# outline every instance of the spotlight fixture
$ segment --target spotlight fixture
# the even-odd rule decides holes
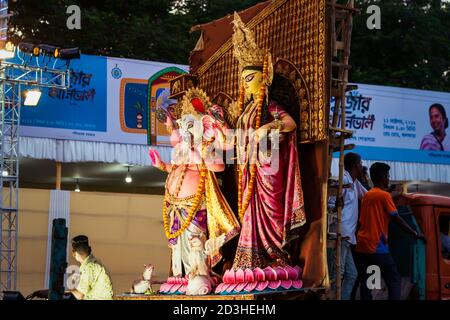
[[[41,44],[38,46],[41,55],[44,55],[56,58],[58,57],[60,50],[58,47],[51,45],[45,44]]]
[[[40,52],[40,51],[39,47],[32,43],[21,43],[18,45],[18,49],[24,53],[30,54],[34,56],[39,56]]]
[[[19,50],[25,53],[33,53],[33,51],[34,45],[30,43],[20,43],[18,46]]]
[[[66,48],[64,49],[59,47],[59,46],[47,44],[38,44],[27,42],[23,42],[18,45],[19,51],[34,56],[39,56],[39,55],[52,57],[56,59],[69,60],[75,59],[79,59],[81,55],[80,49],[78,47],[72,48]]]
[[[37,106],[38,104],[42,93],[41,92],[39,89],[30,89],[32,90],[27,90],[25,93],[25,98],[24,105],[27,106]]]
[[[80,180],[76,179],[76,186],[74,191],[76,192],[80,192],[81,191],[79,183],[79,181]]]
[[[7,170],[3,170],[2,172],[2,176],[5,177],[9,176],[9,172]]]
[[[80,57],[81,52],[80,52],[79,48],[69,48],[65,49],[59,49],[58,52],[57,56],[54,57],[64,60],[79,59]]]
[[[20,301],[25,300],[25,297],[20,293],[22,292],[16,291],[3,291],[3,300],[6,301]]]
[[[128,166],[128,170],[125,180],[126,183],[130,183],[132,182],[132,178],[130,172],[130,166]]]

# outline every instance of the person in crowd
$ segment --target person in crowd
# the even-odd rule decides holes
[[[368,168],[367,166],[363,166],[362,174],[361,175],[358,179],[362,185],[367,191],[371,189],[369,182],[370,178],[369,179]]]
[[[344,156],[344,167],[345,169],[343,179],[344,188],[341,203],[343,204],[341,226],[342,241],[341,244],[341,273],[340,277],[342,282],[341,300],[350,300],[354,284],[357,279],[357,271],[351,250],[351,246],[356,244],[356,230],[358,218],[358,200],[362,198],[367,191],[357,178],[362,175],[363,169],[360,155],[350,152]],[[328,261],[333,291],[336,286],[336,248],[333,246],[327,249]],[[330,225],[330,233],[336,232],[336,221]]]
[[[369,182],[370,180],[368,172],[368,168],[367,166],[363,166],[362,174],[361,175],[358,179],[361,183],[362,185],[367,191],[371,189],[370,183]],[[351,300],[356,300],[356,297],[357,291],[359,287],[359,276],[355,281],[351,295]],[[355,253],[355,249],[356,245],[352,245],[351,247],[353,256],[355,263],[356,265],[357,263],[357,256]],[[360,198],[358,202],[358,217],[357,221],[359,221],[359,215],[361,207],[361,202],[362,198]],[[358,227],[358,223],[357,225],[355,234],[357,234],[359,228]]]
[[[401,278],[396,265],[389,251],[388,242],[388,227],[390,221],[394,221],[406,232],[410,234],[415,238],[425,240],[424,235],[412,229],[399,215],[389,191],[389,165],[379,162],[375,162],[370,168],[370,176],[374,187],[366,193],[362,200],[360,217],[359,222],[359,229],[357,233],[357,242],[355,250],[357,255],[357,265],[360,282],[360,292],[362,300],[371,300],[372,298],[370,289],[367,282],[369,276],[368,267],[374,265],[379,267],[383,278],[388,288],[389,300],[399,300],[401,297]]]
[[[440,226],[440,234],[441,246],[442,256],[446,259],[450,259],[450,238],[449,231],[450,221],[450,217],[441,216],[439,220]]]
[[[448,128],[448,120],[444,106],[438,103],[434,103],[429,108],[429,118],[430,124],[433,130],[432,132],[424,136],[421,142],[420,149],[426,150],[450,151],[450,139],[446,133],[446,129]]]
[[[113,297],[113,289],[111,279],[106,269],[93,255],[87,236],[83,235],[79,235],[72,239],[72,254],[76,261],[80,263],[80,270],[79,281],[76,289],[69,290],[78,300],[111,300]]]

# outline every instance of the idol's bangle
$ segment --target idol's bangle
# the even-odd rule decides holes
[[[279,130],[281,131],[283,128],[283,123],[279,120],[273,120],[270,124],[270,129],[274,129]]]
[[[168,166],[164,163],[163,162],[159,168],[161,171],[168,172],[167,167]]]

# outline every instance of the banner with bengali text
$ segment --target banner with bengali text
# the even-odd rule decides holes
[[[21,106],[21,123],[20,134],[23,136],[74,140],[147,145],[148,141],[149,109],[149,96],[152,77],[167,70],[175,71],[182,73],[188,71],[188,66],[157,62],[118,58],[86,55],[81,55],[81,59],[71,61],[69,68],[71,72],[70,77],[70,87],[66,90],[54,88],[41,88],[42,95],[37,107]],[[48,65],[64,68],[64,62],[50,61]],[[23,90],[29,89],[23,86]],[[161,131],[161,135],[167,134]]]
[[[445,119],[450,113],[450,93],[383,86],[357,84],[359,89],[347,92],[345,100],[346,104],[345,113],[346,129],[353,131],[353,137],[346,140],[346,144],[354,143],[357,147],[352,151],[359,153],[363,159],[371,160],[450,164],[450,128],[445,128]],[[429,109],[432,104],[439,104],[443,107],[444,113],[440,110],[433,112],[434,116],[433,123],[430,119]],[[332,116],[335,103],[332,98],[330,111]],[[440,114],[442,120],[438,119]],[[339,117],[339,127],[341,118]]]

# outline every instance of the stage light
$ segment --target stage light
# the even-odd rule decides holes
[[[44,44],[42,44],[38,46],[38,47],[40,51],[40,54],[57,58],[57,57],[59,54],[59,48],[55,46]]]
[[[25,300],[24,296],[18,291],[3,291],[3,300],[6,301],[10,301]]]
[[[132,178],[130,172],[130,168],[128,165],[128,170],[125,180],[126,183],[130,183],[132,182]]]
[[[0,50],[0,59],[10,59],[14,57],[15,55],[15,47],[13,43],[9,41],[5,43],[5,48],[4,48]]]
[[[74,191],[76,192],[80,192],[81,191],[78,179],[76,181],[76,186]]]
[[[57,58],[59,58],[63,60],[79,59],[80,57],[81,52],[80,52],[79,48],[68,48],[66,49],[61,49],[59,50]]]
[[[7,170],[3,170],[2,172],[2,176],[5,177],[9,176],[9,172]]]
[[[18,46],[18,48],[21,52],[37,56],[39,55],[40,51],[39,47],[32,43],[20,43]]]
[[[32,89],[25,92],[25,98],[24,105],[27,106],[37,106],[39,102],[41,95],[42,94],[40,90],[36,89]]]

